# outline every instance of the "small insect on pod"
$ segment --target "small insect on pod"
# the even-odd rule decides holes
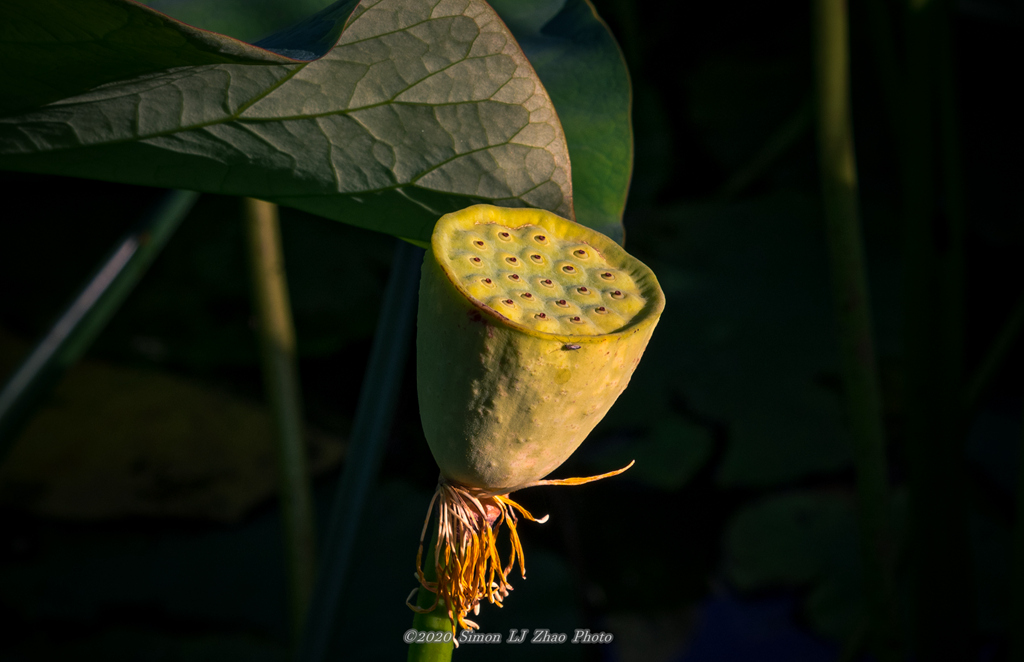
[[[545,211],[477,205],[442,217],[436,225],[423,263],[419,299],[417,342],[417,387],[424,434],[440,470],[439,485],[430,506],[416,562],[421,587],[435,595],[432,610],[442,603],[454,629],[478,627],[464,617],[484,600],[499,604],[511,588],[508,578],[516,562],[525,578],[523,553],[516,530],[517,513],[540,522],[507,495],[514,491],[537,485],[576,485],[623,472],[625,468],[595,477],[543,480],[574,452],[626,387],[664,308],[664,295],[652,271],[603,234]],[[428,580],[422,569],[422,545],[435,503],[439,504],[437,540],[433,555],[436,580]],[[495,544],[502,526],[507,524],[512,548],[507,563],[501,563]]]

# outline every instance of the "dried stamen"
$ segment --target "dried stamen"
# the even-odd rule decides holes
[[[407,598],[407,606],[419,613],[430,613],[442,599],[452,626],[453,638],[457,627],[464,629],[478,629],[478,624],[465,618],[471,612],[478,613],[480,604],[484,599],[499,606],[512,589],[507,577],[516,565],[525,580],[525,555],[517,532],[518,514],[537,523],[547,522],[548,517],[536,518],[507,495],[455,484],[441,477],[427,511],[416,559],[416,575],[422,588],[436,595],[431,607],[421,608],[412,603],[415,591]],[[436,581],[428,581],[422,568],[424,543],[432,516],[435,502],[439,502],[437,538],[434,553]],[[632,466],[632,462],[624,468],[597,476],[577,478],[542,480],[526,484],[517,489],[543,485],[579,485],[620,474]],[[506,522],[511,550],[506,565],[502,564],[497,548],[497,538]]]

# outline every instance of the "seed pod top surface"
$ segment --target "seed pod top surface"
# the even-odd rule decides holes
[[[445,479],[471,487],[508,492],[543,478],[568,458],[601,419],[626,386],[664,309],[664,296],[652,271],[604,235],[546,211],[477,205],[442,217],[435,227],[421,278],[417,339],[417,383],[424,433]]]
[[[550,213],[532,209],[505,209],[482,204],[441,218],[432,237],[432,255],[454,285],[473,304],[522,332],[562,340],[571,335],[575,341],[621,332],[633,326],[656,321],[664,306],[664,297],[652,272],[606,236]]]

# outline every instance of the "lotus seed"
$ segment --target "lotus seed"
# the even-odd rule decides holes
[[[511,226],[498,222],[483,221],[461,227],[446,241],[447,267],[453,276],[460,276],[469,296],[474,298],[485,293],[495,295],[492,308],[500,309],[511,320],[540,332],[584,336],[597,336],[619,331],[646,307],[648,299],[623,263],[604,252],[600,243],[582,243],[579,235],[565,236],[536,231],[538,225],[528,224]],[[521,307],[505,303],[507,299],[523,302],[523,306],[553,305],[564,314],[538,317],[535,310],[525,317],[514,317]],[[491,252],[497,240],[509,244],[506,251]],[[458,246],[472,246],[475,253],[463,256]],[[620,289],[607,290],[602,285],[613,280]],[[459,268],[456,263],[469,257],[469,267]],[[578,260],[586,260],[593,269],[584,269]],[[539,294],[549,292],[561,298],[555,299]],[[595,294],[601,295],[601,302],[595,301]],[[510,267],[517,270],[513,273],[504,270]],[[581,320],[573,321],[570,316],[578,316]],[[531,247],[520,251],[524,243]],[[529,268],[529,275],[519,272]],[[487,271],[494,275],[485,278]]]

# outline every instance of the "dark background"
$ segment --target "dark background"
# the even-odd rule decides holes
[[[464,646],[457,659],[676,660],[834,660],[861,647],[863,591],[853,497],[853,474],[831,304],[813,128],[810,4],[806,3],[640,3],[594,0],[624,50],[634,84],[635,169],[625,220],[628,249],[655,270],[667,294],[666,313],[628,391],[583,447],[556,474],[561,477],[604,472],[635,458],[638,465],[622,477],[583,487],[535,489],[519,494],[521,503],[550,522],[520,525],[529,570],[501,611],[485,604],[478,619],[484,631],[542,627],[561,633],[583,628],[615,634],[607,646]],[[0,476],[0,658],[15,660],[282,660],[288,649],[283,555],[238,200],[205,194],[79,367],[72,369],[27,428]],[[964,363],[968,374],[977,366],[1022,294],[1024,233],[1020,212],[1019,56],[1024,15],[1019,1],[973,0],[951,8],[956,104],[967,208]],[[343,457],[395,240],[282,208],[284,246],[301,356],[300,370],[322,523]],[[0,374],[9,374],[118,239],[162,193],[154,189],[0,172],[5,212],[0,235]],[[383,469],[362,530],[332,659],[402,659],[416,542],[437,471],[419,427],[413,366],[409,363]],[[893,130],[887,121],[868,25],[857,4],[851,18],[853,104],[862,213],[897,514],[906,512],[902,341],[903,263],[900,174]],[[977,660],[1004,657],[1024,353],[1016,343],[971,415],[962,455],[970,540],[969,621],[962,624]],[[741,177],[756,155],[778,144],[766,166]],[[899,566],[901,592],[913,568]]]

